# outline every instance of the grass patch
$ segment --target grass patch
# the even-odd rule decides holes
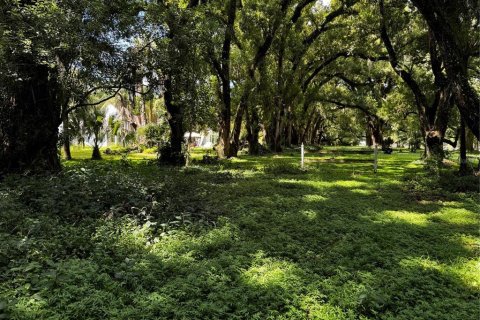
[[[405,174],[420,173],[419,154],[401,153],[379,156],[379,173],[373,174],[373,155],[364,149],[335,149],[328,148],[306,154],[307,171],[300,171],[299,156],[296,152],[258,157],[244,156],[210,165],[195,165],[189,168],[158,167],[143,154],[128,155],[129,165],[125,165],[118,156],[106,156],[104,161],[88,161],[89,151],[74,149],[74,161],[64,162],[65,170],[56,176],[10,176],[0,183],[0,317],[12,319],[466,319],[478,319],[479,277],[478,194],[466,189],[444,190],[438,196],[413,198],[406,190]],[[201,160],[205,150],[195,149],[191,157]]]

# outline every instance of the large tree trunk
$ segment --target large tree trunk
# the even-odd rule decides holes
[[[314,120],[316,110],[314,109],[313,109],[308,118],[307,122],[303,128],[303,129],[300,136],[299,143],[305,143],[307,139],[307,136],[310,130],[311,125]],[[304,113],[305,115],[308,109],[308,106],[305,102],[304,105]]]
[[[319,114],[314,123],[314,126],[310,137],[309,142],[311,145],[315,145],[317,143],[318,139],[318,132],[320,128],[323,121],[323,119],[321,115],[320,116]]]
[[[425,155],[427,159],[431,159],[436,161],[440,163],[444,157],[443,144],[443,135],[439,131],[434,130],[426,132],[425,137]]]
[[[435,160],[440,164],[444,157],[443,142],[448,125],[449,114],[452,106],[452,99],[451,93],[448,87],[447,87],[437,92],[437,102],[427,108],[426,113],[428,124],[427,128],[424,128],[425,138],[425,144],[426,148],[425,152],[427,158]]]
[[[381,119],[372,116],[368,116],[370,117],[367,117],[367,123],[369,127],[369,130],[371,134],[371,140],[374,145],[382,146],[384,141],[382,132],[383,122]]]
[[[168,120],[170,128],[170,144],[169,148],[164,148],[161,153],[160,160],[163,162],[175,165],[183,165],[185,162],[185,158],[182,151],[182,146],[184,142],[184,135],[185,131],[183,125],[183,110],[182,106],[174,101],[172,83],[170,78],[165,79],[165,91],[164,95],[165,105],[170,117]]]
[[[58,86],[56,79],[50,72],[48,66],[38,65],[31,59],[25,59],[18,63],[26,68],[20,71],[23,79],[18,81],[13,85],[9,100],[0,102],[0,171],[7,172],[24,172],[55,171],[60,169],[60,162],[57,150],[58,134],[58,127],[61,122],[60,115],[61,110],[56,98],[56,94]]]
[[[221,74],[220,78],[222,87],[222,94],[221,98],[223,103],[220,115],[221,137],[223,146],[222,155],[228,155],[230,151],[231,112],[231,94],[230,69],[231,43],[235,32],[234,27],[236,16],[237,4],[237,0],[230,0],[227,9],[227,22],[222,50],[221,61],[221,66],[219,71]]]
[[[262,44],[257,49],[254,57],[248,69],[248,79],[250,83],[245,85],[242,96],[241,96],[239,108],[235,119],[234,128],[232,133],[229,154],[228,152],[229,157],[236,157],[239,149],[239,140],[244,111],[245,112],[248,106],[248,102],[250,95],[251,87],[256,82],[255,73],[258,68],[265,58],[274,40],[276,31],[280,26],[283,18],[288,10],[289,6],[291,0],[281,0],[281,14],[275,17],[271,30],[266,36]]]
[[[102,159],[99,147],[97,141],[95,140],[94,146],[91,159],[94,160],[100,160]]]
[[[366,133],[366,144],[368,147],[372,147],[374,143],[373,140],[373,135],[371,127],[367,124]]]
[[[279,109],[280,107],[277,103],[274,111],[274,115],[269,126],[268,143],[269,149],[274,152],[280,152],[282,151],[281,142],[281,137],[282,131],[281,124],[282,120],[281,119],[283,116],[283,112]]]
[[[234,124],[233,132],[232,132],[228,157],[237,157],[240,145],[240,136],[243,118],[245,111],[248,106],[248,92],[249,91],[245,90],[241,98],[240,102],[235,119]]]
[[[460,0],[439,1],[423,0],[413,0],[414,5],[418,8],[432,31],[439,46],[445,65],[448,80],[452,86],[456,104],[467,125],[478,139],[480,139],[480,100],[478,94],[470,85],[468,79],[468,60],[471,54],[471,45],[465,41],[470,38],[464,34],[468,32],[462,24],[463,22],[469,29],[468,21],[464,22],[457,17],[464,14],[468,20],[468,5],[466,1]],[[469,5],[474,6],[474,1]]]
[[[413,76],[411,71],[402,68],[399,59],[388,34],[384,1],[379,0],[381,19],[381,37],[389,56],[390,63],[393,69],[403,80],[413,93],[415,97],[420,123],[424,134],[424,139],[426,147],[425,156],[435,161],[440,164],[443,158],[443,138],[447,127],[449,115],[452,104],[452,87],[443,74],[442,68],[442,64],[446,63],[444,55],[440,55],[438,51],[439,44],[435,32],[430,29],[429,36],[429,48],[431,69],[434,76],[435,98],[433,102],[428,101],[427,96]],[[414,0],[414,2],[422,2],[425,0]]]

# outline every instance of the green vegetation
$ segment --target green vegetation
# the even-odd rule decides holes
[[[211,165],[194,164],[188,168],[158,167],[150,160],[151,154],[130,154],[128,159],[118,156],[103,156],[107,161],[77,160],[65,162],[62,173],[49,176],[8,175],[0,185],[0,318],[15,319],[381,319],[479,319],[478,303],[480,286],[478,216],[480,208],[477,193],[432,189],[427,194],[421,189],[425,174],[418,154],[404,152],[380,156],[378,175],[372,173],[372,154],[357,148],[328,148],[306,154],[306,170],[300,170],[297,150],[261,157],[245,156]],[[90,158],[91,150],[72,149],[73,159]],[[194,150],[193,159],[202,159],[201,150]]]
[[[460,319],[480,319],[479,217],[480,163],[480,2],[460,0],[165,0],[0,0],[0,320],[153,319]]]

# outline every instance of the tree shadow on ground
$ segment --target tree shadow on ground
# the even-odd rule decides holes
[[[245,177],[230,175],[223,176],[211,169],[188,172],[175,171],[157,173],[160,180],[166,174],[189,176],[187,180],[173,186],[176,191],[197,192],[204,198],[205,205],[196,197],[195,202],[205,210],[215,207],[221,217],[215,227],[207,227],[195,232],[178,231],[170,236],[155,240],[149,230],[114,219],[99,218],[90,242],[94,245],[89,255],[82,258],[65,258],[55,262],[51,269],[57,272],[56,282],[47,290],[39,292],[35,302],[12,305],[12,313],[23,319],[61,318],[66,319],[268,319],[358,319],[362,317],[376,319],[478,319],[478,288],[472,277],[476,252],[469,241],[478,235],[478,220],[473,210],[474,203],[432,201],[428,202],[408,201],[398,183],[385,183],[399,176],[395,169],[373,177],[362,174],[352,174],[349,168],[327,166],[305,174],[263,174]],[[160,197],[175,197],[175,192],[156,195]],[[31,271],[41,277],[45,270]],[[144,167],[141,174],[150,174]]]

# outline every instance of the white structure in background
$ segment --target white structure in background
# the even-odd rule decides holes
[[[112,117],[116,120],[121,118],[119,110],[112,104],[110,104],[105,107],[105,117],[103,121],[103,124],[104,128],[107,128],[109,124],[109,119]],[[107,133],[104,138],[103,140],[98,143],[99,147],[106,147],[111,144],[111,142],[109,134]],[[93,148],[94,142],[93,137],[88,138],[88,136],[84,136],[85,141],[85,145],[92,146]],[[118,144],[120,142],[117,136],[114,136],[114,144]]]
[[[366,139],[362,139],[360,140],[358,145],[363,147],[367,146],[367,142]]]
[[[210,129],[206,130],[201,132],[202,133],[194,132],[187,132],[184,134],[184,138],[187,142],[189,138],[193,142],[196,147],[208,148],[212,148],[216,143],[218,139],[218,133],[214,132]]]

